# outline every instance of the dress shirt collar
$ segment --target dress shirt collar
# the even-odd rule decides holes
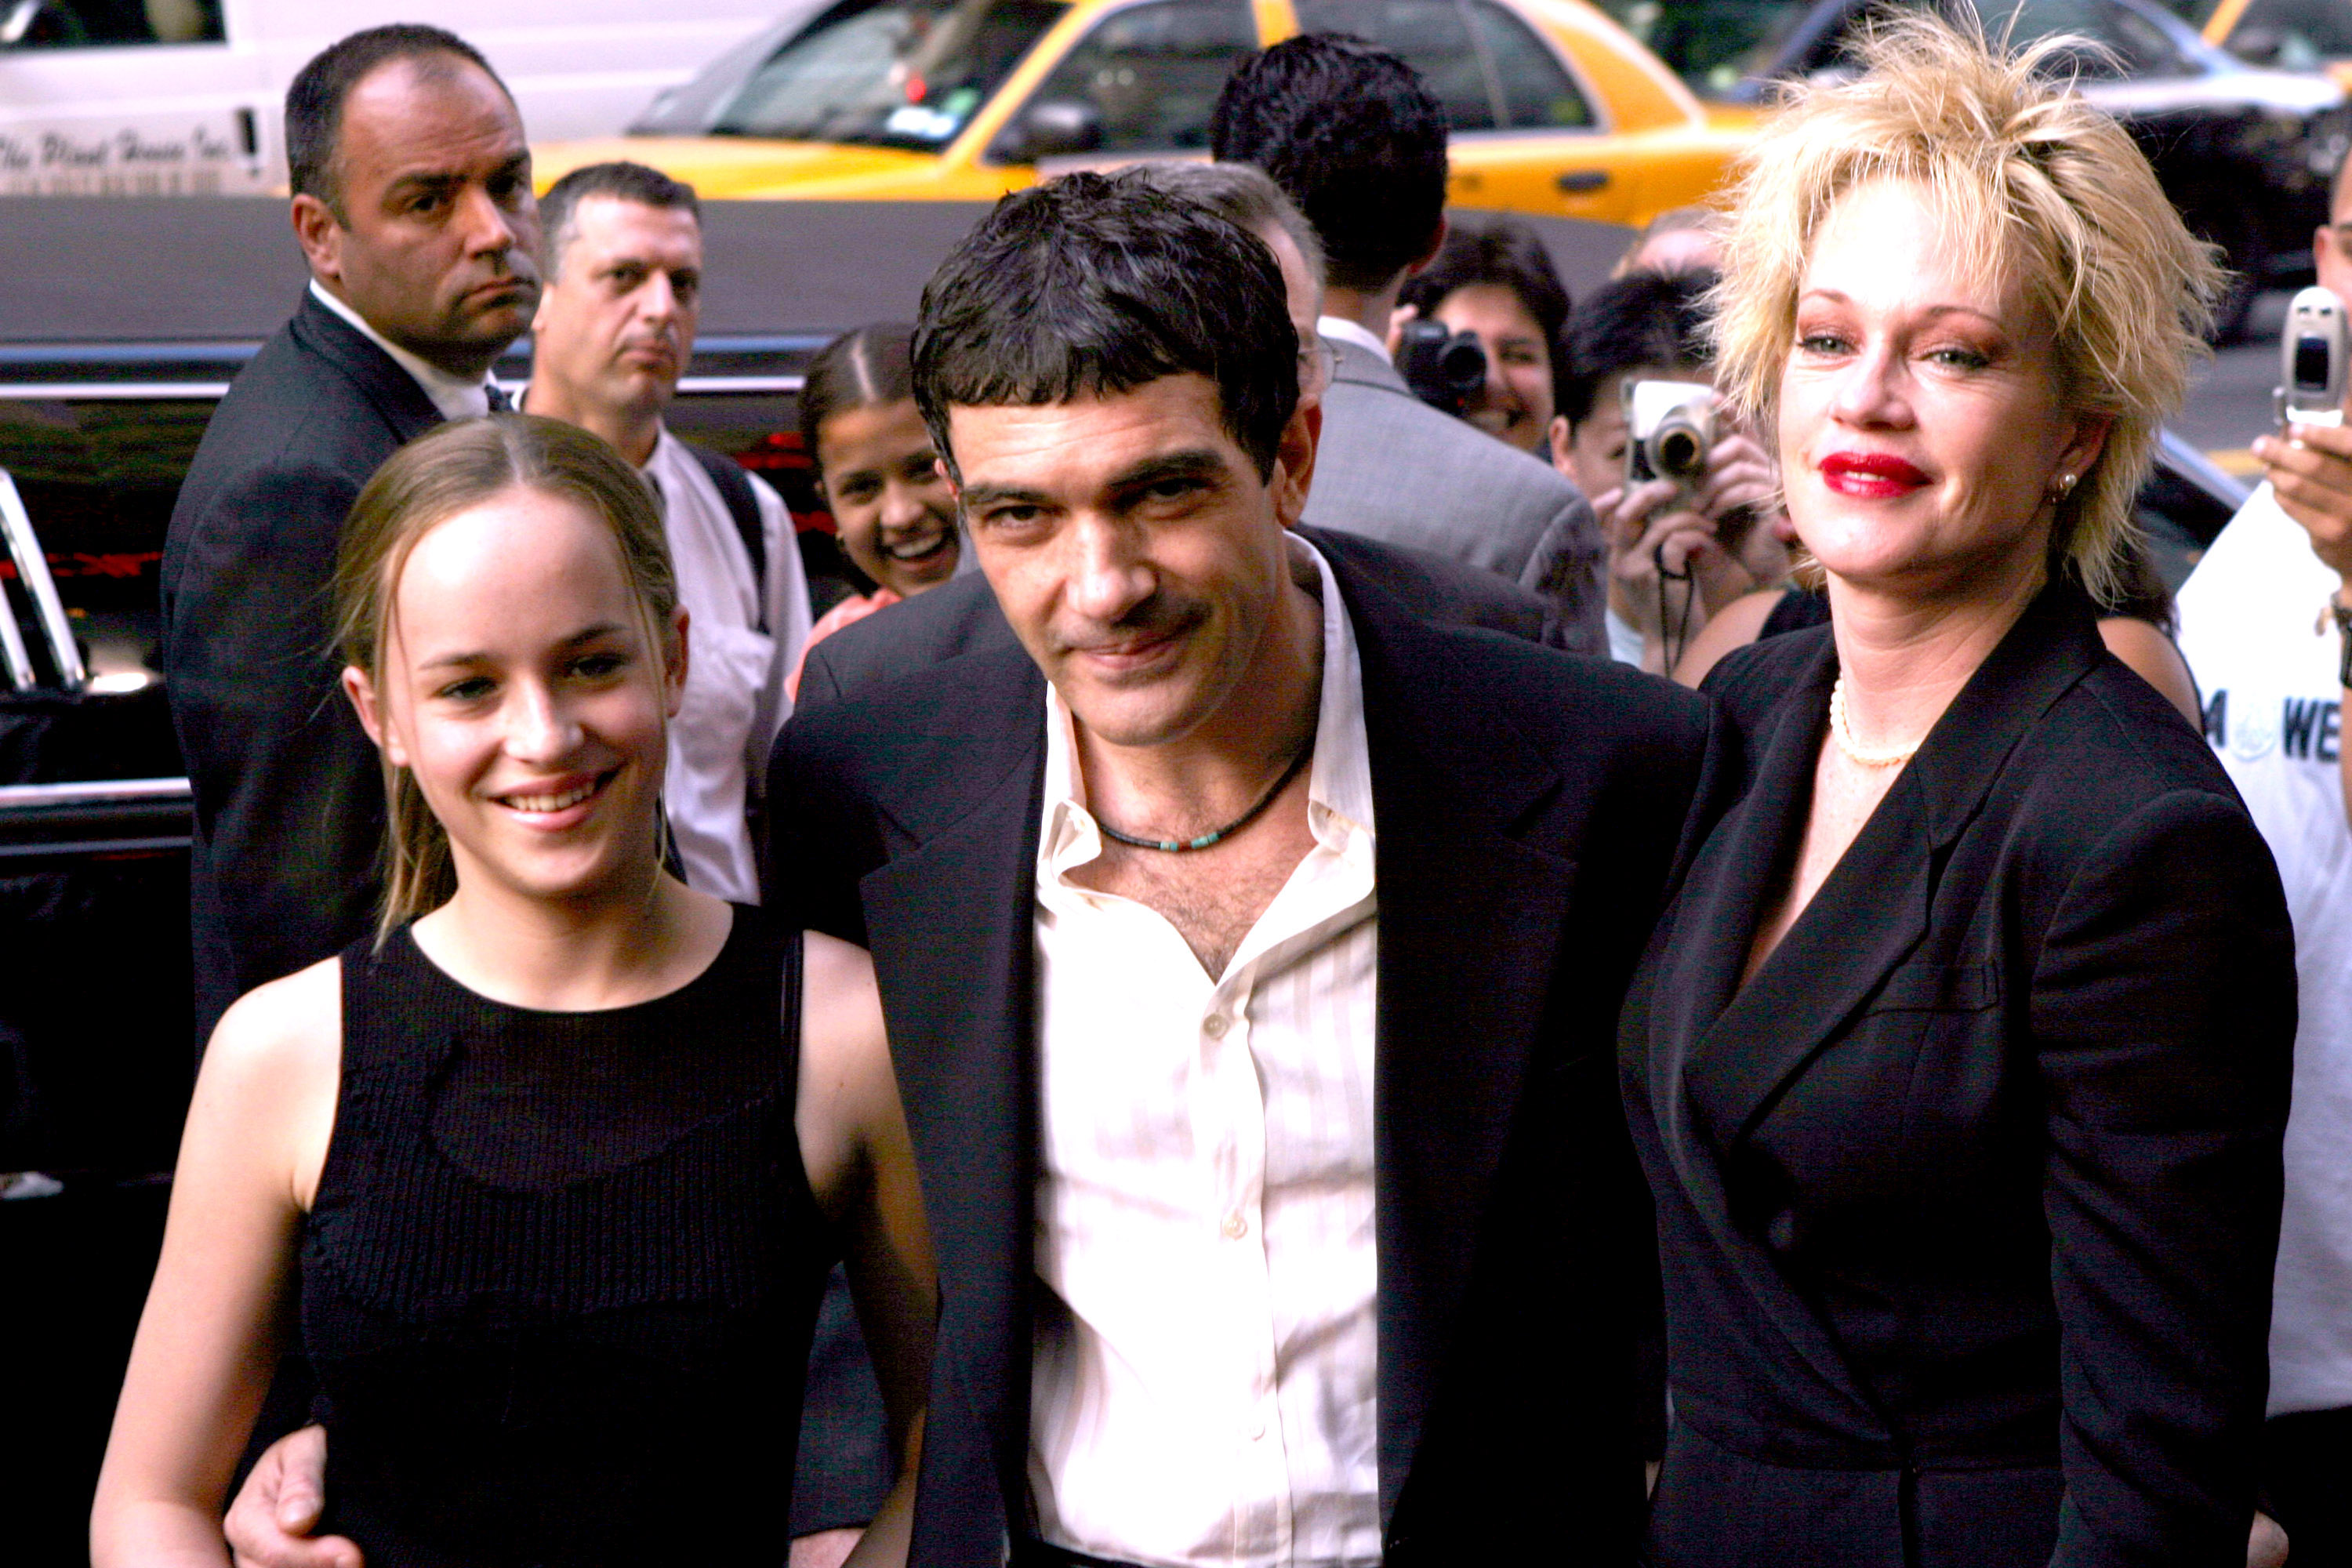
[[[1344,341],[1374,355],[1385,365],[1393,363],[1387,343],[1354,320],[1327,315],[1318,319],[1318,331],[1324,339]]]
[[[315,277],[310,286],[312,296],[381,349],[411,375],[446,420],[455,420],[486,415],[490,410],[487,379],[471,384],[452,375],[411,352],[389,341],[361,316],[354,308],[328,290]]]
[[[1317,590],[1322,608],[1323,657],[1314,755],[1308,773],[1309,828],[1320,847],[1343,857],[1369,857],[1373,836],[1372,789],[1363,707],[1361,673],[1352,626],[1329,563],[1312,546],[1294,533],[1287,538],[1295,574]],[[1045,816],[1040,843],[1037,879],[1045,886],[1067,886],[1066,874],[1100,856],[1103,841],[1097,824],[1083,804],[1072,714],[1057,689],[1046,685]]]
[[[640,471],[654,485],[657,498],[663,494],[659,475],[661,471],[675,469],[682,472],[693,460],[663,422],[658,425],[656,442]],[[518,395],[515,405],[520,408],[523,398]]]

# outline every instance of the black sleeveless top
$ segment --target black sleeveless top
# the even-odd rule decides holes
[[[793,1123],[799,1029],[800,940],[740,907],[724,949],[702,974],[671,994],[628,1007],[585,1013],[535,1012],[481,998],[430,963],[403,928],[375,954],[363,941],[342,954],[343,1058],[333,1136],[301,1247],[301,1324],[329,1433],[328,1510],[320,1529],[354,1538],[373,1568],[782,1561],[800,1396],[813,1318],[835,1247],[807,1186]]]

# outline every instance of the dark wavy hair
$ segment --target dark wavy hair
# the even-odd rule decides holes
[[[1562,335],[1570,310],[1570,299],[1540,237],[1527,225],[1507,218],[1483,225],[1465,223],[1453,227],[1431,265],[1409,279],[1401,293],[1401,302],[1415,306],[1425,318],[1432,315],[1447,296],[1463,288],[1489,283],[1508,289],[1521,302],[1537,323],[1555,363],[1559,359]]]
[[[1211,121],[1211,146],[1216,161],[1250,163],[1263,168],[1302,210],[1323,241],[1331,284],[1360,291],[1378,291],[1425,252],[1444,217],[1447,177],[1447,122],[1442,106],[1404,60],[1360,39],[1327,34],[1296,37],[1272,47],[1235,69],[1221,93]]]
[[[1277,264],[1265,242],[1196,203],[1171,196],[1136,170],[1115,175],[1079,172],[1006,196],[950,255],[925,288],[912,349],[915,397],[949,474],[961,479],[946,426],[950,406],[1036,406],[1086,395],[1125,392],[1170,375],[1198,374],[1216,384],[1223,426],[1264,476],[1270,476],[1278,442],[1298,399],[1298,345]]]

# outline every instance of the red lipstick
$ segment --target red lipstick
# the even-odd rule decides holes
[[[1896,497],[1929,484],[1929,477],[1916,466],[1889,453],[1838,452],[1824,458],[1818,466],[1826,486],[1840,494],[1877,500]]]

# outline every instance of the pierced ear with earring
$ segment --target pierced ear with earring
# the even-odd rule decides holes
[[[2077,476],[2070,472],[2059,475],[2045,494],[2045,499],[2053,506],[2063,504],[2070,496],[2077,482]]]

